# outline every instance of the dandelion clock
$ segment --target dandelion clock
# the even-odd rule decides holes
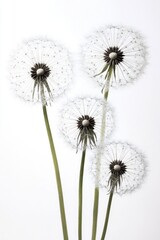
[[[82,150],[81,162],[80,166],[79,177],[78,203],[78,239],[81,240],[82,238],[82,216],[83,194],[83,188],[84,168],[86,156],[86,152],[87,148],[91,149],[96,147],[100,144],[101,140],[101,135],[104,135],[105,138],[110,136],[112,132],[114,126],[113,113],[111,107],[102,100],[100,99],[87,97],[85,98],[77,98],[67,103],[64,107],[61,112],[61,127],[60,129],[63,134],[65,138],[72,146],[78,150]],[[104,127],[102,132],[101,125],[105,126]]]
[[[111,134],[113,130],[114,126],[114,122],[113,111],[109,104],[105,104],[102,99],[86,97],[87,98],[76,98],[66,104],[63,108],[61,112],[61,125],[60,129],[63,134],[65,138],[74,148],[79,149],[85,149],[86,147],[93,148],[100,144],[101,136],[101,124],[105,124],[104,128],[104,132],[105,138],[108,138]],[[103,109],[105,105],[105,115],[102,120]],[[105,122],[104,120],[105,117]]]
[[[90,35],[87,39],[85,45],[82,50],[83,52],[83,65],[85,70],[91,78],[95,79],[103,89],[106,88],[106,90],[110,87],[118,87],[132,82],[137,79],[142,72],[146,62],[146,49],[143,40],[142,36],[137,32],[129,28],[121,26],[107,26]]]
[[[40,102],[44,105],[46,105],[52,101],[58,96],[62,94],[68,86],[71,80],[72,76],[72,70],[68,51],[63,47],[49,40],[41,40],[32,40],[25,43],[18,49],[14,56],[12,60],[10,75],[12,85],[18,96],[22,98],[27,101]]]
[[[35,103],[39,102],[42,106],[44,118],[51,151],[55,172],[59,201],[61,220],[64,240],[68,240],[68,234],[65,211],[63,195],[61,180],[57,157],[52,135],[49,122],[47,111],[47,107],[55,98],[63,93],[68,86],[71,80],[72,76],[72,70],[68,50],[53,41],[41,39],[37,39],[35,40],[31,40],[25,43],[18,49],[13,58],[10,70],[10,75],[11,81],[13,88],[19,97],[23,98],[25,101],[29,101]]]
[[[144,179],[146,172],[146,164],[143,155],[133,146],[128,143],[117,142],[113,142],[107,145],[95,154],[92,160],[91,172],[93,176],[96,183],[100,189],[102,188],[106,190],[107,194],[109,194],[109,198],[107,207],[106,214],[101,240],[104,240],[105,238],[108,225],[109,217],[111,206],[113,195],[114,193],[123,194],[128,193],[133,191],[141,185]],[[97,162],[98,157],[99,159],[99,154],[101,154],[101,162]],[[98,175],[98,180],[97,178]]]

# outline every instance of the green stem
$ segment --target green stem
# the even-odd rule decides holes
[[[113,195],[113,191],[115,190],[111,191],[109,198],[107,210],[106,214],[106,218],[105,221],[102,235],[101,240],[104,240],[107,229],[108,224],[109,216],[111,205]],[[108,71],[107,77],[108,85],[110,84],[110,80],[112,75],[112,72],[114,72],[114,66],[110,65]],[[106,92],[104,88],[104,98],[105,102],[107,102],[109,93],[109,86]],[[106,122],[106,119],[105,120]]]
[[[114,190],[112,189],[110,193],[109,200],[108,199],[108,204],[106,214],[105,221],[102,234],[101,239],[102,240],[106,239],[105,238],[106,233],[108,225],[109,218],[111,206],[113,196]]]
[[[43,106],[43,112],[46,128],[48,136],[50,147],[52,155],[53,161],[55,172],[57,185],[59,200],[60,209],[61,217],[62,226],[63,232],[63,236],[64,240],[68,240],[67,224],[66,221],[65,210],[63,196],[62,186],[61,181],[59,169],[56,153],[53,140],[51,131],[48,118],[46,106]]]
[[[82,153],[81,163],[79,177],[79,200],[78,215],[78,240],[82,240],[82,213],[83,197],[83,183],[84,167],[85,162],[86,150],[87,138],[85,138],[84,145]]]
[[[104,87],[103,92],[104,96],[104,100],[106,100],[107,102],[109,91],[110,80],[112,75],[113,70],[113,66],[111,65],[110,64],[106,77],[106,81],[108,85],[109,86]]]
[[[96,239],[97,225],[98,214],[99,198],[99,191],[98,187],[95,188],[94,197],[94,203],[93,212],[93,216],[92,231],[92,240],[95,240]]]
[[[112,75],[113,66],[111,65],[110,65],[105,79],[106,79],[108,86],[106,85],[107,86],[103,88],[103,93],[105,102],[103,104],[102,119],[101,128],[100,145],[102,147],[104,143],[105,126],[106,124],[106,104],[108,99],[109,89],[110,80]],[[95,240],[96,238],[97,227],[98,215],[99,196],[99,190],[96,184],[94,195],[94,199],[93,214],[92,232],[92,240]],[[99,154],[99,158],[97,160],[97,165],[99,165],[101,156],[101,154]],[[96,177],[98,182],[99,176],[99,172],[98,172]]]

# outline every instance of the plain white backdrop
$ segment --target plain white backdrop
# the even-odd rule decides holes
[[[148,47],[148,64],[143,75],[133,84],[116,90],[111,90],[109,97],[110,102],[114,108],[116,121],[116,128],[111,140],[127,141],[135,145],[145,154],[148,165],[147,176],[142,187],[131,194],[114,197],[108,231],[106,239],[111,240],[160,240],[160,219],[160,132],[160,63],[159,59],[160,53],[160,24],[159,13],[160,5],[158,0],[136,0],[132,1],[122,0],[47,0],[43,1],[33,0],[24,1],[20,0],[1,0],[0,19],[0,152],[0,240],[63,240],[62,235],[56,186],[53,165],[43,119],[41,106],[26,103],[15,96],[10,86],[9,77],[9,61],[13,52],[22,41],[38,37],[44,37],[58,41],[68,48],[72,54],[74,69],[73,83],[63,97],[57,99],[48,110],[57,151],[62,179],[70,240],[77,240],[77,191],[79,167],[81,154],[74,151],[63,139],[59,131],[59,121],[58,117],[59,111],[70,98],[83,95],[101,97],[100,87],[84,74],[80,65],[80,47],[88,34],[102,26],[109,24],[120,24],[132,27],[141,32]],[[84,207],[83,240],[91,239],[91,227],[94,186],[89,173],[89,152],[85,170]],[[107,196],[105,192],[101,192],[100,199],[100,210],[97,240],[99,240],[107,202]]]

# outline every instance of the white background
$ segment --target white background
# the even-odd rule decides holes
[[[111,140],[128,141],[136,146],[145,154],[148,164],[148,174],[142,187],[131,194],[114,197],[108,231],[108,240],[160,240],[160,219],[160,132],[160,109],[159,105],[160,97],[160,64],[159,60],[160,52],[160,25],[159,12],[160,6],[158,0],[130,0],[52,0],[38,1],[6,0],[1,2],[0,17],[0,138],[0,240],[62,240],[62,236],[54,172],[48,141],[43,120],[41,106],[26,103],[16,97],[12,91],[8,77],[10,57],[12,53],[22,41],[37,37],[45,37],[59,41],[69,48],[73,55],[74,71],[74,78],[69,90],[48,109],[59,161],[63,184],[69,233],[71,240],[77,240],[77,196],[78,174],[81,154],[74,151],[63,139],[58,130],[59,125],[58,114],[64,103],[74,96],[80,96],[85,94],[92,96],[101,97],[99,86],[86,76],[82,71],[79,60],[80,46],[85,41],[85,36],[102,26],[109,24],[120,24],[135,28],[144,35],[148,49],[148,64],[143,75],[133,85],[115,90],[111,90],[109,99],[115,110],[116,128]],[[89,153],[85,171],[84,202],[84,240],[91,239],[91,229],[93,194],[93,185],[89,173]],[[107,202],[107,195],[103,191],[100,197],[100,213],[97,240],[99,240]]]

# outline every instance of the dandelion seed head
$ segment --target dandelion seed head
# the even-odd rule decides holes
[[[108,69],[106,64],[111,65],[114,69],[113,73],[110,80],[110,86],[114,87],[118,87],[133,82],[142,72],[146,62],[146,48],[144,44],[142,36],[137,32],[133,30],[126,27],[120,26],[106,26],[106,27],[95,32],[87,38],[86,43],[82,50],[83,54],[83,64],[84,68],[90,77],[95,79],[102,87],[105,85],[106,75]]]
[[[69,54],[67,50],[63,47],[50,40],[36,39],[35,40],[31,40],[21,45],[21,47],[16,51],[12,60],[10,71],[10,75],[11,81],[13,88],[18,95],[20,97],[27,101],[37,102],[41,102],[43,105],[47,105],[47,103],[51,103],[56,97],[60,95],[65,91],[69,84],[72,78],[72,69]]]
[[[102,119],[102,114],[104,106],[104,101],[96,98],[91,98],[87,97],[85,98],[77,98],[67,103],[64,107],[61,112],[61,126],[60,130],[64,136],[67,141],[75,148],[78,149],[82,149],[83,147],[84,141],[87,136],[87,146],[85,147],[93,148],[97,146],[99,144],[100,140],[101,129]],[[109,104],[105,105],[106,111],[106,122],[105,137],[109,137],[112,132],[114,125],[113,112]]]
[[[121,195],[127,192],[130,192],[136,189],[142,182],[145,175],[146,167],[145,163],[144,158],[141,153],[140,153],[131,145],[127,143],[118,143],[114,142],[107,145],[101,150],[98,149],[96,154],[93,159],[91,169],[92,174],[96,183],[98,187],[106,189],[109,193],[114,187],[114,191]],[[97,160],[100,156],[100,162],[97,162]],[[98,180],[96,179],[98,175]]]

